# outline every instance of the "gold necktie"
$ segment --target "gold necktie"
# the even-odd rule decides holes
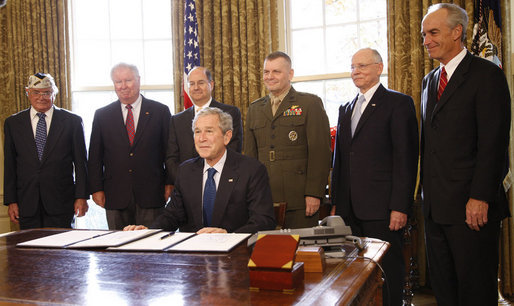
[[[195,107],[195,117],[197,113],[198,115],[198,111],[199,113],[201,111],[203,107]]]
[[[272,112],[273,116],[274,116],[279,106],[281,101],[280,100],[278,97],[274,97],[272,101]]]

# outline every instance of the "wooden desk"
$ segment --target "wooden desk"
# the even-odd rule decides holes
[[[246,245],[241,245],[228,254],[113,252],[93,250],[44,249],[16,248],[16,243],[38,238],[54,233],[62,232],[62,230],[39,229],[22,231],[0,238],[0,303],[40,303],[113,305],[186,305],[197,304],[220,305],[279,304],[330,305],[335,304],[376,305],[376,298],[381,301],[381,290],[382,282],[379,268],[371,260],[358,258],[346,261],[332,259],[327,262],[327,270],[323,273],[305,273],[305,285],[292,294],[270,291],[250,292],[247,264],[250,253]],[[360,254],[379,262],[388,247],[387,242],[375,241],[368,244],[368,249]]]

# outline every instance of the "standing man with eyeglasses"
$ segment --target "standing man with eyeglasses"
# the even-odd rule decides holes
[[[287,54],[277,51],[268,55],[264,62],[263,81],[270,94],[263,97],[253,102],[248,110],[244,143],[244,153],[260,160],[267,167],[274,202],[287,202],[284,228],[304,228],[318,225],[319,207],[325,195],[330,166],[330,135],[328,119],[323,106],[321,99],[315,95],[296,91],[291,85],[294,72],[291,65],[291,59]]]
[[[230,114],[233,119],[233,132],[232,137],[227,147],[236,152],[241,153],[242,148],[243,136],[241,116],[240,110],[235,106],[224,104],[217,101],[212,98],[212,92],[214,89],[214,83],[211,71],[204,67],[199,66],[194,68],[189,72],[187,80],[190,95],[194,106],[187,109],[175,115],[171,118],[166,163],[172,183],[175,181],[178,167],[181,163],[189,159],[199,156],[195,148],[193,133],[191,126],[195,115],[202,109],[209,107],[215,107]]]
[[[58,89],[51,74],[37,73],[29,77],[26,93],[32,107],[7,118],[4,127],[5,138],[4,153],[4,202],[8,207],[8,213],[11,221],[19,224],[21,229],[25,229],[47,227],[70,228],[74,213],[79,217],[84,215],[88,209],[87,200],[89,196],[87,188],[87,180],[86,151],[82,120],[79,116],[53,105]]]
[[[125,63],[119,63],[112,68],[111,77],[118,100],[97,110],[94,117],[90,142],[88,166],[90,187],[93,199],[97,205],[105,208],[109,229],[121,229],[130,224],[142,224],[148,226],[162,213],[165,204],[171,193],[171,187],[165,167],[165,161],[169,124],[171,115],[168,107],[161,103],[145,98],[140,92],[140,75],[136,66]]]
[[[383,305],[403,305],[403,288],[405,273],[405,266],[402,253],[403,229],[407,222],[407,217],[413,202],[418,160],[418,128],[414,103],[411,97],[385,88],[380,82],[380,76],[383,70],[382,58],[376,50],[368,48],[357,51],[352,57],[351,76],[354,83],[359,90],[358,96],[350,103],[340,106],[332,174],[332,187],[333,213],[342,216],[347,224],[351,227],[353,235],[376,238],[387,241],[392,245],[382,260],[386,281],[383,291]]]

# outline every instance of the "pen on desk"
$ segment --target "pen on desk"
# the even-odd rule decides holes
[[[162,240],[169,237],[173,236],[175,232],[171,232],[169,233],[164,235],[159,238]]]

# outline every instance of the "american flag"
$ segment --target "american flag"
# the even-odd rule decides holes
[[[473,39],[471,47],[471,53],[477,56],[490,60],[501,68],[502,68],[502,36],[501,29],[502,25],[500,3],[498,0],[479,0],[477,3],[478,9],[475,10],[475,24],[473,30]]]
[[[187,109],[193,105],[189,94],[187,83],[187,76],[191,69],[197,66],[200,66],[200,54],[198,36],[198,24],[196,14],[195,0],[186,0],[185,4],[184,19],[184,76],[183,80],[184,108]]]

